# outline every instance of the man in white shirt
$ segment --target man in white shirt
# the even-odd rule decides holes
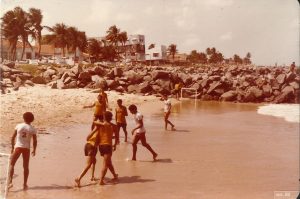
[[[14,168],[15,164],[22,153],[23,162],[24,174],[24,181],[23,188],[24,190],[28,189],[27,180],[28,180],[29,172],[30,147],[31,138],[33,138],[33,147],[32,156],[35,156],[37,144],[36,130],[31,124],[34,120],[34,116],[31,112],[27,112],[23,114],[24,123],[21,123],[16,126],[14,133],[11,140],[12,148],[11,153],[12,153],[10,162],[9,179],[9,183],[8,188],[12,188],[12,181],[14,173]]]
[[[129,111],[134,115],[134,119],[136,123],[136,127],[132,130],[132,135],[134,135],[132,146],[133,146],[133,153],[132,160],[136,161],[137,144],[140,139],[142,144],[142,145],[148,149],[152,154],[153,156],[153,160],[155,161],[158,154],[156,153],[146,141],[146,139],[145,135],[146,131],[144,127],[143,120],[143,115],[137,111],[137,107],[134,105],[130,105],[129,107]]]
[[[171,126],[171,130],[175,130],[175,125],[169,121],[169,117],[171,112],[171,100],[167,98],[169,97],[167,95],[163,95],[164,105],[164,116],[165,126],[165,130],[167,130],[167,127],[169,123]]]

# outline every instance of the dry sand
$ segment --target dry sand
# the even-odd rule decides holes
[[[26,198],[50,199],[54,198],[73,199],[89,199],[100,198],[111,199],[115,198],[130,199],[159,199],[163,198],[180,199],[216,198],[235,199],[251,199],[255,198],[264,199],[274,198],[274,191],[297,191],[299,175],[299,124],[287,122],[283,119],[257,114],[257,105],[208,102],[201,102],[197,104],[183,102],[175,105],[170,119],[175,122],[178,131],[164,131],[162,112],[163,103],[154,98],[139,107],[145,117],[144,121],[147,132],[147,140],[159,154],[157,162],[151,162],[151,154],[140,145],[138,145],[137,161],[128,161],[132,156],[131,137],[129,135],[129,143],[123,143],[123,132],[121,132],[121,142],[113,156],[113,162],[120,179],[118,183],[101,186],[89,182],[90,172],[82,180],[82,188],[74,188],[74,179],[82,171],[85,161],[83,150],[85,139],[90,127],[91,110],[76,114],[72,114],[71,120],[67,119],[64,126],[56,126],[46,129],[51,134],[39,134],[38,139],[37,157],[31,158],[29,183],[30,189],[25,192],[21,190],[23,177],[21,160],[17,163],[14,182],[14,187],[9,194],[9,198]],[[98,176],[103,162],[97,154],[96,176]],[[135,125],[129,116],[128,125],[129,131]],[[86,97],[80,106],[89,101]],[[107,179],[113,177],[108,171]],[[78,113],[83,109],[78,108]]]
[[[72,123],[91,123],[91,117],[79,117],[75,114],[85,112],[92,114],[93,109],[83,109],[83,106],[92,104],[97,98],[97,93],[92,93],[93,90],[81,89],[68,89],[64,90],[56,89],[50,89],[49,87],[41,85],[37,85],[33,87],[20,87],[19,91],[1,95],[0,100],[0,135],[1,143],[7,143],[9,140],[14,128],[17,123],[23,122],[22,114],[27,111],[33,112],[36,118],[33,124],[39,129],[39,133],[44,133],[48,127],[69,125]],[[141,96],[130,94],[126,94],[120,95],[119,93],[112,91],[107,91],[109,102],[109,107],[113,109],[116,105],[116,100],[120,98],[120,99],[124,100],[124,104],[128,105],[132,103],[138,104],[157,99],[153,96]]]

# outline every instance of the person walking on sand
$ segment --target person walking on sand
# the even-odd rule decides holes
[[[108,97],[103,88],[100,88],[99,96],[100,94],[102,97],[103,102],[105,106],[105,108],[109,109]]]
[[[31,124],[34,120],[34,116],[31,112],[27,112],[23,114],[24,123],[22,123],[18,124],[15,128],[15,130],[11,139],[12,151],[11,149],[12,156],[11,154],[10,164],[8,184],[8,189],[12,187],[13,187],[12,181],[13,179],[14,171],[14,167],[21,154],[23,159],[24,179],[23,186],[23,190],[27,190],[28,188],[27,182],[29,175],[29,168],[30,152],[30,148],[31,138],[33,138],[33,147],[32,156],[35,156],[36,152],[37,142],[37,135],[36,137],[37,132],[36,130]]]
[[[96,100],[92,105],[85,106],[82,108],[90,108],[95,107],[93,122],[98,120],[101,121],[103,121],[104,117],[104,114],[106,110],[106,106],[103,99],[103,95],[101,95],[99,94],[97,98],[97,102]],[[91,128],[91,130],[93,130],[95,126],[94,123],[92,123]]]
[[[117,101],[118,108],[117,106],[116,111],[115,117],[117,126],[117,133],[119,138],[119,133],[121,128],[123,129],[125,136],[125,142],[127,142],[127,131],[126,129],[127,125],[126,118],[124,117],[128,116],[128,113],[126,107],[122,105],[122,101],[123,100],[119,99]],[[119,140],[117,140],[117,143],[119,143]]]
[[[133,153],[132,160],[136,161],[137,144],[140,139],[142,144],[142,145],[148,149],[152,154],[153,156],[153,160],[155,161],[158,155],[151,147],[148,143],[147,144],[145,133],[146,135],[146,131],[144,127],[143,119],[143,115],[139,112],[138,113],[137,107],[133,104],[129,106],[129,111],[134,115],[134,119],[136,124],[136,127],[131,131],[132,135],[134,135],[133,140],[132,147],[133,145]]]
[[[167,98],[169,97],[167,95],[163,95],[163,98],[162,98],[164,101],[164,118],[165,126],[165,130],[167,130],[167,127],[169,123],[171,126],[171,130],[175,130],[175,125],[169,121],[169,117],[171,113],[171,109],[172,105],[171,104],[171,100]]]
[[[90,168],[92,165],[92,172],[91,181],[95,181],[94,173],[95,171],[96,159],[97,149],[99,142],[99,130],[96,128],[86,137],[87,143],[85,144],[84,151],[85,156],[87,156],[87,160],[86,165],[84,169],[78,178],[75,179],[76,186],[78,187],[82,186],[80,184],[80,182],[82,178],[87,172]]]
[[[103,167],[101,171],[100,183],[98,184],[103,185],[105,185],[104,178],[107,172],[107,169],[111,170],[110,171],[113,175],[113,180],[117,180],[119,175],[115,172],[113,164],[111,159],[113,149],[115,152],[118,138],[118,136],[116,132],[117,128],[115,124],[111,123],[112,119],[113,116],[111,112],[107,111],[105,113],[104,122],[100,122],[96,121],[93,123],[98,126],[99,130],[99,140],[100,138],[99,146],[99,150],[102,157],[103,155]],[[115,139],[114,146],[112,143],[113,135],[115,135]]]

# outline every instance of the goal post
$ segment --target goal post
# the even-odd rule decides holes
[[[2,160],[0,162],[0,180],[1,178],[0,189],[1,190],[0,197],[1,199],[5,199],[7,198],[8,190],[9,177],[10,163],[11,154],[4,153],[0,152],[0,157]],[[5,162],[6,160],[7,162],[7,163]],[[5,167],[6,165],[6,169]]]
[[[184,97],[186,98],[194,98],[196,101],[198,94],[198,92],[196,88],[181,88],[181,93],[180,98],[183,99]],[[187,96],[183,94],[187,93],[188,95],[187,97],[186,97]]]

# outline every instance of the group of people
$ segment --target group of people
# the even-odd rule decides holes
[[[117,107],[115,110],[115,124],[112,123],[113,115],[109,110],[108,98],[103,89],[97,96],[97,100],[92,104],[84,107],[85,108],[90,108],[94,107],[94,115],[91,130],[86,139],[86,143],[84,147],[84,153],[87,158],[86,166],[81,173],[75,180],[76,186],[80,187],[81,180],[91,168],[91,180],[96,181],[95,174],[96,157],[98,150],[103,158],[103,166],[101,170],[100,183],[99,181],[100,186],[105,184],[104,179],[108,169],[112,173],[113,177],[112,181],[118,180],[118,175],[115,170],[112,161],[112,154],[120,142],[119,133],[122,127],[125,135],[124,141],[127,142],[128,138],[126,116],[128,116],[127,108],[123,104],[121,99],[117,99]],[[29,174],[30,144],[32,137],[33,139],[33,147],[32,156],[35,156],[37,144],[37,131],[31,124],[34,120],[34,116],[30,111],[23,114],[24,123],[18,124],[16,127],[13,135],[11,141],[12,146],[8,184],[8,189],[14,185],[12,183],[14,171],[14,167],[21,154],[23,158],[24,178],[23,189],[26,190],[28,188],[27,181]],[[128,108],[133,117],[136,125],[131,132],[132,136],[132,160],[136,161],[137,143],[141,140],[141,144],[151,152],[154,162],[158,155],[147,142],[146,137],[146,130],[144,126],[143,115],[138,110],[136,105],[132,104]],[[165,129],[166,131],[169,124],[171,126],[171,130],[175,130],[175,125],[168,120],[171,112],[171,102],[165,94],[161,99],[164,100],[164,115]]]

